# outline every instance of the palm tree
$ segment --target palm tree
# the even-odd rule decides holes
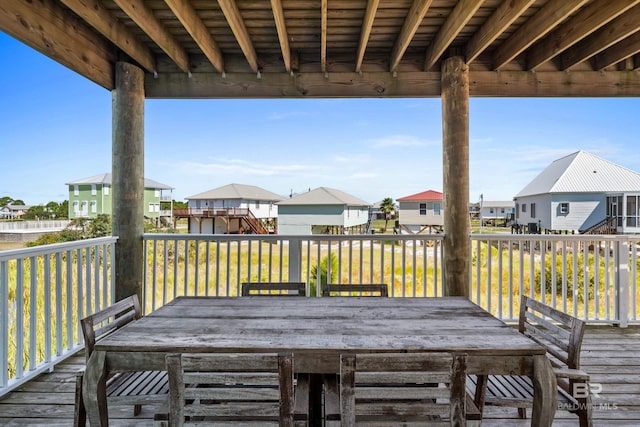
[[[385,217],[385,230],[386,232],[388,222],[391,217],[391,215],[395,213],[396,209],[395,205],[392,198],[388,197],[385,197],[381,202],[380,207],[380,211],[384,213]]]

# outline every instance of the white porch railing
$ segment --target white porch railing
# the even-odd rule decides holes
[[[78,320],[111,304],[114,296],[113,267],[115,236],[0,252],[0,397],[8,392],[41,373],[52,369],[54,365],[72,355],[83,346]]]
[[[145,236],[147,258],[145,277],[145,310],[151,311],[180,295],[236,296],[243,281],[305,281],[309,295],[319,295],[318,281],[361,283],[388,283],[392,297],[443,296],[442,236],[375,235],[269,236],[241,235],[149,235]],[[638,237],[627,236],[525,235],[471,235],[472,245],[469,295],[473,301],[503,320],[514,321],[518,319],[520,294],[526,294],[573,315],[589,321],[625,325],[640,320],[638,286]],[[335,261],[329,264],[326,260],[334,257]]]

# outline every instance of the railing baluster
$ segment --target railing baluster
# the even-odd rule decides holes
[[[6,388],[8,381],[8,368],[9,326],[9,261],[0,261],[0,324],[5,325],[4,327],[0,327],[0,388]]]
[[[22,378],[23,374],[24,348],[24,322],[23,318],[24,308],[24,262],[22,258],[17,260],[16,271],[16,326],[15,330],[16,338],[15,336],[16,344],[16,378]]]
[[[29,258],[29,269],[30,267],[29,276],[30,281],[29,296],[29,351],[28,370],[34,370],[37,363],[36,356],[36,345],[37,341],[35,338],[37,334],[36,330],[37,328],[37,268],[35,255]]]
[[[52,301],[51,296],[51,269],[50,267],[51,255],[47,254],[44,257],[43,288],[43,301],[44,305],[43,309],[44,323],[44,363],[50,363],[52,358],[52,322],[53,320],[51,315],[52,309],[51,305]]]

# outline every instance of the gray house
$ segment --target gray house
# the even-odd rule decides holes
[[[256,186],[232,183],[227,185],[209,190],[186,198],[188,202],[188,209],[177,209],[175,216],[188,218],[190,234],[202,234],[273,233],[277,226],[278,209],[276,203],[284,199],[284,197]]]
[[[336,234],[361,233],[365,232],[369,219],[369,211],[370,205],[366,202],[339,190],[323,187],[306,192],[282,201],[278,203],[278,234],[289,235]]]
[[[515,196],[516,223],[527,228],[530,233],[540,230],[585,232],[610,223],[608,230],[619,233],[640,233],[640,174],[585,151],[579,151],[565,157],[555,160]]]

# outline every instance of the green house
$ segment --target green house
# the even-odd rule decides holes
[[[84,218],[94,218],[101,214],[112,215],[112,176],[109,172],[102,174],[66,183],[69,190],[69,219]],[[172,206],[172,193],[173,187],[145,178],[144,183],[144,194],[145,218],[158,220],[164,217],[171,218]]]

